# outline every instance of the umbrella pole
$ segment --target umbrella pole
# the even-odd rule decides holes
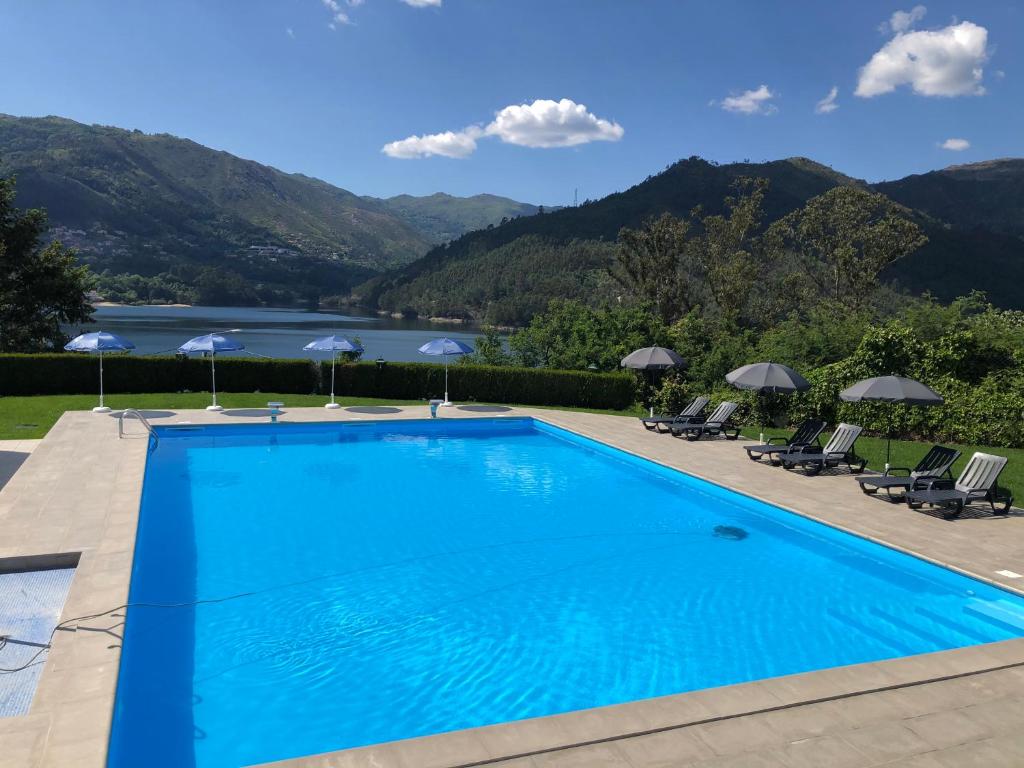
[[[890,457],[892,430],[892,418],[891,409],[890,408],[888,423],[887,447],[885,467],[886,475],[890,468]]]
[[[214,411],[222,410],[222,407],[217,404],[216,380],[215,371],[215,351],[211,351],[211,369],[212,391],[212,405],[207,407],[207,410]]]
[[[445,371],[445,384],[444,405],[448,406],[452,405],[449,399],[448,388],[448,355],[444,353]]]
[[[103,354],[102,350],[99,350],[99,405],[93,409],[94,412],[101,413],[109,412],[110,410],[104,403],[103,369]]]
[[[324,406],[329,409],[335,409],[339,408],[335,401],[335,370],[337,351],[332,349],[331,387],[331,393],[330,402]]]

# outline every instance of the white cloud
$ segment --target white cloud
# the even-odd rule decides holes
[[[624,134],[624,129],[616,123],[600,118],[589,112],[585,106],[568,99],[557,101],[541,99],[529,104],[507,106],[498,112],[493,120],[485,129],[486,135],[497,136],[503,142],[527,147],[544,148],[574,146],[595,141],[618,141]]]
[[[588,111],[585,106],[568,99],[557,101],[540,99],[529,104],[511,105],[498,111],[493,121],[485,126],[475,125],[461,130],[421,136],[413,136],[386,144],[381,150],[389,156],[402,159],[420,158],[437,155],[455,158],[466,157],[476,150],[478,138],[495,137],[505,143],[534,148],[550,148],[575,146],[595,141],[618,141],[624,134],[624,130],[618,123],[600,118]]]
[[[466,158],[476,150],[476,139],[482,131],[476,126],[459,131],[451,131],[420,136],[411,136],[405,139],[388,143],[382,148],[382,152],[393,158],[404,159],[417,159],[435,155],[453,158]]]
[[[879,29],[885,34],[891,31],[897,34],[905,32],[911,28],[914,24],[924,18],[927,12],[927,8],[922,5],[916,5],[909,11],[895,11],[887,22],[883,22]]]
[[[961,138],[949,138],[940,144],[940,148],[953,151],[963,151],[970,148],[970,143],[968,140]]]
[[[406,4],[412,7],[416,8],[437,7],[441,7],[442,3],[442,0],[401,0]]]
[[[322,4],[331,14],[331,22],[327,25],[332,29],[336,28],[336,24],[350,24],[351,22],[347,13],[342,8],[341,4],[336,0],[321,0]]]
[[[890,92],[902,85],[910,85],[915,93],[927,96],[946,96],[977,95],[985,92],[982,85],[983,67],[988,57],[986,28],[965,21],[938,30],[916,31],[898,34],[878,51],[860,71],[855,95],[867,98]]]
[[[286,31],[287,36],[292,39],[295,39],[295,34],[293,28],[289,27],[287,27],[285,31]]]
[[[767,85],[762,84],[757,89],[748,90],[737,96],[729,96],[722,100],[721,107],[727,111],[748,114],[771,114],[777,111],[777,107],[769,101],[778,95],[770,90]]]
[[[833,86],[827,95],[816,103],[814,110],[816,114],[827,114],[836,110],[840,107],[836,101],[838,94],[838,86]]]

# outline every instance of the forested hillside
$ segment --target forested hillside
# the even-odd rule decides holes
[[[558,284],[565,294],[549,293],[546,298],[586,296],[595,301],[607,298],[604,292],[591,290],[611,263],[612,245],[621,227],[636,228],[647,219],[666,213],[683,218],[699,205],[705,213],[719,213],[737,178],[761,178],[769,181],[764,201],[764,224],[771,223],[831,188],[844,186],[881,191],[906,207],[905,215],[919,224],[929,239],[923,247],[890,265],[882,276],[916,295],[926,291],[947,300],[980,288],[999,306],[1024,308],[1024,299],[1017,287],[1024,278],[1024,242],[1014,228],[1024,196],[1015,186],[1024,183],[1024,160],[957,168],[873,186],[802,157],[771,162],[718,165],[695,157],[678,162],[628,190],[572,208],[512,221],[496,228],[475,232],[432,250],[421,259],[355,289],[354,301],[384,310],[465,317],[502,324],[525,324],[545,297],[542,284],[533,286],[529,300],[511,301],[508,287],[489,278],[499,261],[505,274],[534,270],[532,255],[543,249],[554,253],[572,241],[574,248],[558,257],[559,268],[571,273]],[[443,279],[456,266],[462,280]],[[603,246],[591,252],[581,248],[587,242]]]

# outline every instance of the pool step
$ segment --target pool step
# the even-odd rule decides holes
[[[988,601],[972,600],[965,606],[964,611],[1004,630],[1019,636],[1024,634],[1024,613],[1016,606],[1008,601],[1000,600]]]
[[[929,610],[920,608],[916,608],[915,612],[932,622],[943,626],[950,630],[958,633],[971,641],[971,643],[986,643],[991,641],[991,637],[983,634],[979,631],[962,625],[951,619]]]
[[[943,637],[932,633],[925,629],[915,626],[904,619],[877,608],[872,608],[871,613],[905,634],[911,635],[927,643],[932,647],[928,650],[941,650],[948,649],[953,645],[957,645],[956,638]],[[921,648],[916,652],[924,652]]]
[[[839,622],[885,646],[901,656],[917,654],[919,650],[910,647],[897,640],[887,636],[876,629],[865,624],[850,616],[829,609],[828,614]]]

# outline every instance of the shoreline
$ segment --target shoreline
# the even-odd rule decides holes
[[[160,307],[183,308],[191,308],[196,305],[177,303],[141,303],[133,304],[117,302],[103,301],[89,302],[95,308],[124,307]]]

